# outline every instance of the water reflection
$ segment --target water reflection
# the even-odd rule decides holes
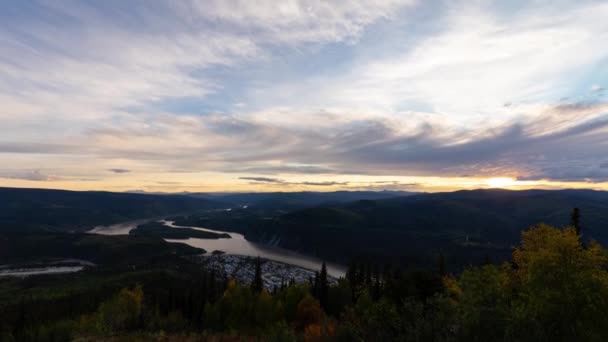
[[[185,243],[191,246],[205,249],[208,253],[217,250],[230,254],[260,257],[290,264],[312,270],[320,270],[322,262],[320,259],[304,255],[284,249],[276,247],[272,247],[251,242],[245,239],[243,235],[237,233],[214,230],[199,227],[187,226],[177,226],[171,221],[162,220],[166,225],[173,228],[190,228],[203,231],[224,233],[229,234],[232,238],[214,239],[201,239],[197,238],[181,239],[178,240],[166,239],[170,242],[178,242]],[[327,263],[328,274],[335,277],[344,277],[346,269],[343,266],[331,263]]]

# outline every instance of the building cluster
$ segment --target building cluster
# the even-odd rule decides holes
[[[197,257],[199,262],[205,264],[207,268],[227,278],[231,278],[235,279],[242,284],[251,284],[255,276],[255,271],[256,257],[226,254],[207,254]],[[268,290],[272,290],[290,282],[301,283],[310,282],[315,276],[315,271],[288,264],[267,259],[261,259],[261,268],[264,287]],[[329,277],[330,283],[337,282],[335,278]]]

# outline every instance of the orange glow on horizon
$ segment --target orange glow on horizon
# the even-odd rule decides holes
[[[505,188],[517,185],[518,184],[517,180],[514,179],[509,177],[495,177],[493,178],[488,178],[486,182],[489,187],[494,188]]]
[[[264,192],[327,191],[348,190],[352,191],[369,190],[373,191],[396,190],[418,192],[441,192],[487,188],[503,188],[512,190],[582,188],[600,190],[608,190],[608,182],[597,183],[587,182],[563,182],[548,180],[528,180],[524,181],[505,176],[487,177],[448,177],[426,176],[383,176],[361,175],[338,175],[334,174],[312,175],[281,174],[274,176],[262,175],[258,178],[271,180],[266,182],[258,182],[239,178],[246,175],[224,174],[212,172],[175,174],[175,173],[152,173],[128,174],[89,180],[62,178],[50,180],[27,180],[0,178],[0,187],[39,188],[74,190],[98,190],[120,192],[136,190],[151,192]]]

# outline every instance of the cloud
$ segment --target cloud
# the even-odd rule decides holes
[[[529,103],[548,103],[581,91],[572,79],[581,79],[581,72],[592,74],[595,65],[604,63],[608,52],[593,42],[608,40],[608,27],[601,18],[608,13],[608,5],[596,1],[572,6],[567,3],[551,6],[543,2],[516,13],[498,11],[488,3],[470,2],[435,6],[432,17],[403,23],[402,31],[392,32],[381,38],[392,43],[389,50],[375,41],[366,42],[360,57],[347,66],[347,71],[338,75],[320,75],[256,88],[251,97],[273,106],[287,105],[311,108],[311,104],[316,107],[364,108],[379,111],[408,111],[424,109],[441,115],[444,119],[460,126],[476,122],[490,122],[517,115],[517,105]],[[413,29],[427,33],[422,35],[407,35]],[[563,56],[556,60],[555,55]]]
[[[339,171],[329,167],[317,165],[300,165],[266,164],[256,165],[254,162],[254,165],[245,167],[235,167],[224,171],[227,172],[245,173],[268,174],[322,174],[349,173],[346,171]]]
[[[0,170],[0,178],[15,179],[33,181],[53,181],[61,179],[58,177],[47,175],[43,173],[39,170]]]
[[[347,185],[350,183],[348,182],[324,181],[316,182],[312,181],[294,182],[290,182],[282,179],[265,177],[239,177],[239,179],[245,180],[249,180],[255,182],[276,184],[290,186],[296,185],[313,186],[330,186]]]
[[[603,177],[601,173],[592,174],[589,169],[597,168],[597,158],[603,158],[607,147],[606,132],[608,128],[608,103],[573,103],[531,109],[535,114],[527,114],[525,119],[489,127],[480,132],[477,126],[455,132],[448,126],[430,124],[423,120],[416,126],[407,121],[408,130],[401,130],[401,120],[377,118],[334,124],[324,128],[275,124],[271,122],[226,114],[220,118],[215,117],[154,115],[131,117],[126,122],[118,121],[120,128],[91,131],[83,141],[74,141],[59,148],[47,148],[43,144],[20,149],[31,153],[48,154],[55,159],[85,154],[114,160],[127,158],[133,163],[139,161],[148,168],[166,170],[168,161],[174,170],[185,172],[212,171],[224,173],[252,173],[266,175],[336,174],[460,176],[464,174],[485,177],[499,174],[521,177],[566,179],[560,168],[571,169],[567,179],[574,179],[576,172],[580,172],[579,179],[584,180],[594,176]],[[256,177],[241,177],[245,180],[279,184],[289,183],[277,177]]]
[[[275,178],[261,177],[239,177],[239,179],[252,181],[256,182],[273,183],[284,184],[287,183],[283,180]]]
[[[112,168],[107,170],[107,171],[114,173],[120,174],[129,173],[131,172],[131,170],[118,168]]]
[[[270,0],[257,1],[253,3],[247,0],[227,1],[188,2],[178,2],[175,6],[185,19],[191,22],[203,19],[218,22],[222,25],[227,25],[236,30],[252,32],[261,40],[273,44],[281,43],[285,44],[335,42],[356,38],[361,35],[365,27],[382,18],[390,17],[401,7],[415,4],[416,1],[389,0],[363,1],[348,0],[335,3],[327,3],[315,1],[293,1],[280,3]]]
[[[157,181],[156,184],[165,185],[176,185],[183,184],[183,182],[173,181]]]
[[[341,182],[331,181],[315,182],[305,181],[307,182],[303,182],[295,183],[300,185],[317,186],[330,186],[343,185],[347,185],[350,183],[348,182]]]

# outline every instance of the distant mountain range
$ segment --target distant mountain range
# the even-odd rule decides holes
[[[293,210],[316,206],[327,205],[335,205],[362,200],[374,200],[410,196],[416,194],[415,192],[393,191],[345,191],[323,192],[308,192],[271,192],[249,193],[182,193],[184,195],[227,203],[236,206],[248,206],[253,208],[262,209]]]
[[[337,204],[364,199],[375,199],[392,197],[409,194],[400,192],[349,192],[345,191],[333,192],[261,193],[202,193],[154,194],[134,192],[120,193],[93,191],[76,191],[12,188],[0,188],[0,230],[43,231],[83,231],[98,225],[106,225],[131,220],[161,216],[183,214],[212,209],[248,206],[262,210],[294,210],[312,206]]]

